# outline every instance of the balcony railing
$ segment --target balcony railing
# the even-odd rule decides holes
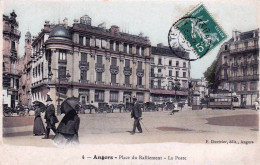
[[[115,87],[119,87],[121,85],[118,83],[112,83],[111,81],[110,85]]]
[[[67,60],[63,60],[59,59],[58,62],[59,63],[67,64]]]
[[[257,75],[251,75],[241,76],[233,77],[229,77],[228,80],[233,81],[240,81],[245,80],[243,81],[254,80],[259,80],[259,74],[255,74]]]
[[[137,88],[144,88],[144,85],[136,85]]]
[[[132,84],[124,84],[124,86],[128,88],[132,88]]]
[[[19,38],[21,36],[21,32],[20,31],[15,29],[11,29],[11,27],[5,26],[3,31],[5,32],[9,32],[10,33],[18,36]]]
[[[160,78],[164,77],[163,76],[163,74],[162,73],[159,73],[155,74],[155,77]]]
[[[129,75],[129,77],[132,73],[132,68],[128,67],[124,67],[124,71],[123,71],[125,75]]]
[[[89,80],[79,80],[79,82],[85,84],[89,84]]]
[[[89,62],[85,61],[79,61],[79,65],[82,66],[89,66]]]
[[[163,86],[153,86],[152,89],[160,89],[164,90],[166,88]]]
[[[100,85],[105,85],[105,83],[101,81],[95,81],[95,84]]]
[[[104,67],[105,69],[104,64],[96,63],[95,68],[97,72],[104,72]]]
[[[136,73],[138,77],[143,77],[144,75],[144,69],[137,69],[137,73]]]
[[[243,52],[257,49],[259,48],[258,45],[254,45],[254,46],[243,47],[241,48],[237,48],[230,50],[231,55],[232,53]]]
[[[119,66],[114,65],[110,65],[110,72],[113,74],[118,74],[119,70]]]

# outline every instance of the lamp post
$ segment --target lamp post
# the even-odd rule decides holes
[[[58,78],[59,82],[58,95],[58,100],[57,111],[57,115],[60,115],[61,114],[60,105],[60,82],[63,77],[62,78],[59,74]],[[69,73],[67,73],[65,77],[67,80],[71,77]]]

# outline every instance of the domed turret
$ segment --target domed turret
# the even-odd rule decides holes
[[[30,41],[31,37],[31,33],[28,31],[25,35],[25,39],[29,39]]]
[[[52,30],[50,33],[50,38],[53,37],[62,37],[66,38],[71,39],[71,34],[69,30],[67,29],[62,25],[56,25]]]
[[[85,15],[80,18],[80,23],[83,24],[90,25],[91,27],[91,18],[87,15]]]

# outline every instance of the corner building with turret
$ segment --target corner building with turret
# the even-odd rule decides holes
[[[107,29],[102,23],[98,26],[92,26],[90,17],[86,15],[79,20],[75,19],[73,25],[69,26],[65,17],[62,24],[51,24],[47,21],[45,21],[44,27],[38,35],[32,39],[32,45],[33,53],[31,75],[31,84],[32,102],[36,100],[45,102],[48,93],[54,102],[53,102],[56,107],[67,97],[79,97],[82,104],[91,104],[97,107],[98,103],[119,104],[123,104],[130,101],[135,97],[140,102],[149,102],[149,86],[150,64],[150,53],[151,45],[148,37],[144,37],[142,33],[138,35],[133,35],[121,32],[118,26],[114,25]]]

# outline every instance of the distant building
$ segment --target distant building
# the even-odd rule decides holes
[[[24,56],[19,59],[18,65],[19,69],[21,72],[21,76],[19,86],[19,101],[24,105],[29,106],[27,105],[32,105],[31,100],[31,74],[30,76],[32,64],[31,55],[32,55],[31,36],[30,32],[27,32],[25,36],[25,52]]]
[[[245,32],[233,31],[233,35],[231,39],[227,42],[223,44],[218,54],[217,58],[218,64],[217,62],[216,77],[216,84],[219,90],[229,90],[236,93],[239,97],[242,106],[247,107],[252,107],[254,104],[256,99],[259,98],[259,29],[255,29],[257,30],[253,30]]]
[[[101,24],[97,27],[91,24],[91,18],[85,14],[80,20],[75,19],[72,26],[68,26],[66,18],[62,24],[53,25],[46,21],[42,30],[37,37],[33,38],[32,44],[33,50],[33,60],[31,72],[31,79],[32,101],[39,100],[44,102],[48,93],[54,101],[56,107],[60,97],[60,101],[72,96],[79,97],[82,104],[92,104],[96,106],[100,103],[117,104],[123,104],[131,101],[134,96],[140,102],[145,102],[149,101],[150,52],[151,46],[149,39],[140,35],[132,35],[121,32],[118,26],[114,25],[108,29],[104,28],[105,24]],[[69,74],[71,78],[65,78]]]
[[[208,94],[208,81],[204,80],[206,79],[202,77],[201,79],[191,79],[190,81],[192,85],[192,91],[194,91],[192,92],[197,91],[200,97],[200,99],[204,99],[207,95],[208,97],[209,92]]]
[[[19,25],[16,19],[17,16],[14,11],[10,14],[10,16],[3,15],[3,68],[3,104],[6,106],[14,108],[18,103],[18,95],[20,72],[17,67],[18,65],[18,55],[19,41],[21,34],[19,30],[18,29]]]
[[[188,86],[190,78],[190,61],[182,59],[173,54],[169,47],[163,46],[162,44],[158,44],[157,47],[152,47],[151,60],[150,88],[150,102],[161,103],[173,101],[176,96],[176,99],[185,101],[188,97]],[[175,91],[174,86],[178,83],[180,85],[176,92]],[[187,52],[185,56],[188,56]]]

